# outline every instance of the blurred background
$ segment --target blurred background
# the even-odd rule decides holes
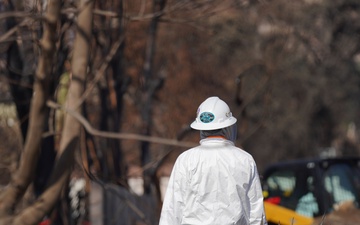
[[[356,0],[301,0],[297,1],[277,0],[122,0],[80,1],[65,0],[54,6],[55,1],[15,0],[0,0],[0,123],[0,175],[2,188],[10,183],[12,175],[21,173],[20,156],[29,149],[29,124],[32,120],[41,127],[43,134],[35,154],[37,160],[28,162],[34,170],[29,176],[25,190],[32,185],[32,189],[22,208],[28,207],[47,190],[47,183],[62,151],[62,136],[73,128],[63,123],[69,112],[58,108],[70,104],[68,95],[77,66],[82,66],[76,59],[84,48],[77,48],[75,39],[83,34],[86,38],[85,77],[79,113],[88,123],[81,122],[78,145],[73,148],[75,162],[68,182],[80,179],[87,204],[90,190],[95,180],[103,196],[108,188],[122,187],[121,191],[131,190],[129,182],[141,183],[140,195],[159,197],[159,178],[169,175],[176,156],[199,142],[199,133],[188,126],[195,119],[197,106],[208,97],[217,96],[227,102],[238,121],[238,137],[236,145],[253,155],[260,173],[270,164],[284,160],[328,156],[359,156],[360,144],[358,130],[360,119],[360,2]],[[86,207],[75,216],[69,214],[70,200],[60,197],[46,212],[46,218],[58,209],[56,215],[68,215],[68,220],[61,219],[60,224],[79,224],[90,219],[90,210]],[[57,103],[57,108],[45,103],[46,120],[37,118],[30,113],[36,93],[34,83],[42,73],[48,78],[44,100]],[[152,212],[150,216],[135,213],[137,219],[122,224],[153,224],[158,215]],[[46,32],[52,33],[50,57],[44,54]],[[54,11],[59,13],[52,28],[46,25]],[[86,18],[79,18],[80,12],[90,6],[92,14]],[[79,29],[84,21],[90,21],[89,32]],[[159,201],[150,197],[149,205]],[[104,222],[107,213],[100,216]]]

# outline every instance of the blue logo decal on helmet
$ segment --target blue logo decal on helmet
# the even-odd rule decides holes
[[[200,121],[204,123],[209,123],[213,121],[215,117],[214,114],[213,114],[209,112],[204,112],[202,113],[201,113],[200,117]]]

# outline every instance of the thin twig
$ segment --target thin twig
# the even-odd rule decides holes
[[[4,42],[18,30],[18,28],[26,24],[31,20],[28,19],[26,19],[24,20],[20,23],[14,27],[12,28],[4,34],[0,36],[0,43],[3,42]]]
[[[320,225],[324,225],[323,224],[325,220],[326,214],[324,212],[324,216],[323,214],[322,219]]]

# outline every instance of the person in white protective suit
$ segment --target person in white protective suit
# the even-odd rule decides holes
[[[217,97],[210,97],[199,106],[196,119],[191,125],[192,129],[200,130],[200,145],[196,147],[183,152],[177,159],[172,170],[165,196],[161,212],[159,225],[231,225],[267,225],[264,210],[262,190],[256,164],[252,156],[248,153],[234,145],[236,137],[236,118],[233,117],[227,104]]]

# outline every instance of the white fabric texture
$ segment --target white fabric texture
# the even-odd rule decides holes
[[[160,218],[160,225],[256,225],[267,224],[264,213],[263,198],[262,191],[256,164],[252,156],[243,150],[234,146],[233,142],[220,138],[207,138],[200,141],[200,146],[188,150],[182,153],[177,159],[174,165],[170,178],[164,201]]]

